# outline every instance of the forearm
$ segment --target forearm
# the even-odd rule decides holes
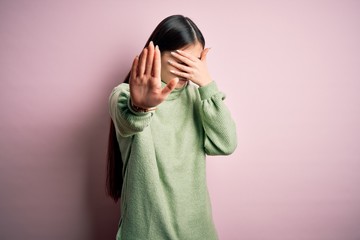
[[[225,96],[223,93],[218,91],[215,81],[203,87],[199,88],[200,97],[201,101],[201,118],[205,134],[204,144],[206,153],[210,155],[226,155],[230,154],[235,151],[237,145],[236,126],[234,121],[229,110],[226,106],[224,102]]]

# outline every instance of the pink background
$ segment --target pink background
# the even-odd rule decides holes
[[[105,157],[109,119],[107,108],[107,98],[112,88],[122,81],[130,66],[133,57],[138,54],[157,23],[168,15],[180,13],[192,18],[203,32],[211,50],[208,55],[209,70],[219,86],[227,95],[226,101],[238,126],[238,149],[230,157],[208,157],[208,180],[215,221],[221,240],[360,240],[360,3],[360,1],[241,1],[225,0],[214,3],[210,1],[38,1],[2,0],[0,5],[0,232],[0,239],[115,239],[120,208],[104,195]]]

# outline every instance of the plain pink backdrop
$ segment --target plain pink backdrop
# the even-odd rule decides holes
[[[209,70],[219,86],[227,95],[226,103],[232,112],[238,128],[238,149],[229,157],[208,157],[208,180],[216,226],[221,240],[360,240],[360,234],[360,45],[360,1],[239,1],[227,0],[215,2],[207,1],[48,1],[2,0],[0,7],[0,239],[68,239],[115,239],[120,207],[105,196],[105,158],[109,119],[106,101],[112,88],[120,83],[129,69],[133,57],[140,52],[151,32],[160,21],[169,15],[181,13],[192,18],[203,32],[211,50],[208,55]]]

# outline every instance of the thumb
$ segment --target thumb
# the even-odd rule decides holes
[[[167,83],[167,85],[162,89],[161,93],[165,99],[173,90],[174,90],[179,80],[178,78],[175,78],[173,79]]]

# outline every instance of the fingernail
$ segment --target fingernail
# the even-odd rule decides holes
[[[153,41],[150,41],[149,45],[153,45]]]
[[[180,53],[182,51],[180,50],[175,50]]]
[[[173,62],[170,60],[166,60],[169,61],[167,62],[171,64]]]
[[[157,49],[158,51],[159,48],[157,44],[155,47],[155,49]]]
[[[175,52],[170,52],[171,55],[175,55]]]

